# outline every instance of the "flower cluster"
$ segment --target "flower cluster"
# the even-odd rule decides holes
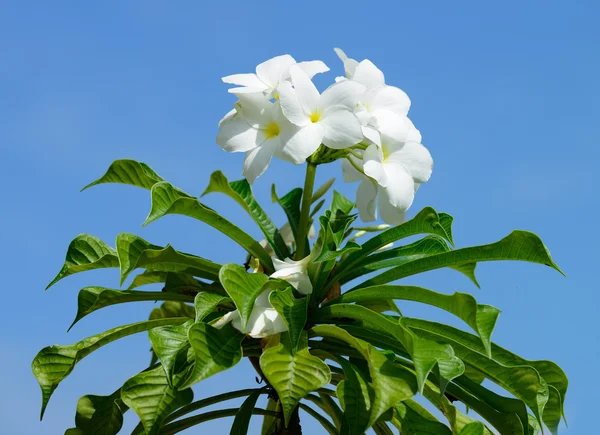
[[[255,74],[238,74],[224,77],[223,82],[239,86],[228,90],[239,98],[234,107],[220,122],[217,142],[225,151],[246,153],[243,174],[251,184],[266,170],[273,156],[297,164],[305,162],[322,146],[334,150],[339,150],[345,182],[360,181],[356,201],[361,219],[366,222],[376,220],[379,214],[384,221],[393,224],[402,223],[419,185],[427,181],[431,175],[433,162],[428,150],[421,144],[421,135],[407,116],[410,106],[410,100],[406,93],[397,87],[386,85],[383,73],[368,59],[359,62],[346,56],[342,50],[334,49],[344,64],[345,77],[337,77],[335,83],[320,93],[312,82],[313,76],[330,70],[322,61],[297,62],[289,55],[278,56],[258,65]]]

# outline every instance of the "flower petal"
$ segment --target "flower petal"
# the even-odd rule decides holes
[[[238,94],[239,103],[236,107],[240,113],[241,116],[251,125],[256,128],[262,128],[273,120],[274,104],[266,99],[262,93],[244,93],[242,94]]]
[[[380,134],[376,129],[372,127],[367,125],[368,126],[362,126],[362,130],[364,137],[373,143],[379,146],[381,146],[381,139]]]
[[[298,65],[292,65],[290,68],[291,79],[295,89],[297,97],[304,111],[308,115],[318,110],[320,95],[317,89],[308,76]]]
[[[369,59],[365,59],[357,65],[353,75],[352,79],[367,86],[367,88],[371,89],[385,84],[385,80],[382,71],[377,68]]]
[[[296,91],[289,82],[284,82],[278,87],[279,97],[279,101],[282,112],[286,119],[287,119],[292,123],[300,127],[305,126],[310,123],[310,121],[299,100]]]
[[[290,66],[296,63],[296,62],[292,56],[286,54],[286,55],[277,56],[262,63],[257,66],[256,71],[258,78],[269,87],[274,88],[280,84],[281,76],[287,73]]]
[[[248,73],[246,74],[237,74],[224,77],[222,79],[223,83],[233,84],[244,87],[250,88],[254,88],[258,89],[258,92],[267,88],[267,87],[259,78],[256,74]]]
[[[406,219],[406,212],[399,209],[392,205],[389,198],[384,189],[380,189],[378,196],[378,200],[379,212],[382,219],[387,223],[394,225],[398,225],[404,223]]]
[[[381,141],[386,147],[394,144],[400,144],[406,141],[408,137],[410,124],[407,120],[408,118],[402,115],[397,114],[385,109],[377,110],[371,121],[376,123],[381,136]]]
[[[421,143],[422,141],[422,137],[420,131],[416,128],[411,120],[407,117],[406,122],[408,126],[408,131],[407,142],[416,142]]]
[[[395,145],[389,147],[390,154],[386,160],[386,164],[401,165],[410,174],[415,182],[420,183],[424,183],[430,178],[433,167],[433,160],[430,153],[422,144],[415,142],[407,142],[403,144]]]
[[[410,108],[411,103],[407,94],[397,87],[384,85],[374,89],[365,96],[366,100],[371,107],[375,109],[386,109],[398,114],[406,116]]]
[[[299,67],[305,72],[308,77],[312,79],[316,74],[328,72],[330,70],[324,62],[317,60],[313,61],[305,61],[297,63],[298,67]]]
[[[385,167],[385,171],[388,178],[388,185],[380,190],[387,199],[388,202],[400,212],[405,212],[411,206],[414,199],[415,189],[415,183],[410,173],[401,165],[391,164],[386,162]],[[380,203],[380,211],[384,212]]]
[[[351,80],[346,80],[334,84],[327,88],[323,93],[319,101],[319,108],[324,111],[329,107],[337,105],[343,106],[353,111],[360,98],[366,92],[366,87],[358,82]]]
[[[341,149],[349,147],[361,142],[363,139],[362,129],[360,123],[354,114],[343,106],[331,106],[323,113],[318,124],[323,125],[324,129],[323,144],[330,148]]]
[[[240,319],[240,315],[238,310],[234,310],[227,313],[222,317],[214,323],[211,325],[219,330],[227,324],[233,321],[239,321]]]
[[[229,152],[245,152],[256,148],[260,143],[260,132],[248,124],[240,114],[235,111],[231,111],[223,118],[219,124],[219,130],[216,141],[220,147]]]
[[[368,178],[357,170],[347,159],[343,159],[342,162],[343,180],[346,182],[350,182],[363,181]],[[355,157],[349,156],[349,158],[356,162],[357,166],[362,166],[362,161],[358,161]]]
[[[383,151],[376,145],[372,143],[365,151],[363,157],[363,168],[366,175],[374,179],[380,186],[385,187],[388,185],[389,180],[383,162]]]
[[[275,138],[264,141],[261,145],[247,153],[244,162],[243,174],[247,180],[249,184],[253,184],[256,179],[265,172],[275,152],[280,145],[279,138]]]
[[[376,220],[377,218],[376,199],[378,190],[373,181],[367,179],[362,182],[357,189],[356,204],[360,217],[363,222],[370,222]]]
[[[340,48],[334,48],[334,50],[340,59],[343,63],[346,77],[352,79],[353,76],[358,63],[355,59],[349,58],[347,56]]]
[[[311,124],[304,127],[298,127],[289,129],[281,135],[282,147],[277,153],[278,158],[297,164],[303,163],[306,159],[315,152],[323,141],[324,133],[324,127],[319,123]]]

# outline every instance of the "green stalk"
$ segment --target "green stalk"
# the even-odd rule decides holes
[[[312,195],[316,172],[316,164],[307,161],[307,165],[301,208],[301,212],[299,222],[297,236],[298,234],[298,240],[296,240],[297,248],[295,258],[298,261],[302,259],[308,255],[310,249],[307,243],[307,238],[310,214],[310,209],[312,201]]]

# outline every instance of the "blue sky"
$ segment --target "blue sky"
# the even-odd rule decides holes
[[[369,58],[384,71],[388,83],[403,88],[413,100],[411,114],[436,162],[432,179],[420,189],[411,214],[428,204],[455,216],[455,238],[459,247],[496,241],[514,229],[533,230],[541,236],[568,278],[536,264],[490,263],[478,266],[481,291],[453,271],[436,271],[409,281],[444,292],[466,291],[503,311],[494,335],[495,342],[529,359],[551,359],[560,364],[571,378],[566,407],[570,434],[590,433],[598,427],[594,396],[600,385],[593,371],[599,356],[597,260],[598,233],[595,220],[600,212],[597,177],[600,136],[598,3],[590,1],[472,2],[246,2],[239,0],[224,2],[32,2],[0,1],[0,115],[1,263],[3,279],[2,342],[0,389],[3,393],[0,417],[6,434],[59,434],[72,425],[77,398],[84,394],[108,394],[147,365],[149,344],[143,334],[111,344],[86,358],[56,391],[43,422],[38,423],[40,392],[29,366],[37,351],[48,344],[67,344],[117,325],[146,319],[153,304],[112,307],[88,316],[67,335],[66,330],[75,314],[77,291],[86,285],[118,286],[118,271],[96,271],[66,279],[45,293],[43,289],[61,267],[68,242],[80,232],[93,234],[112,244],[118,232],[134,232],[158,245],[172,243],[175,248],[224,262],[240,261],[244,254],[232,243],[196,221],[174,216],[140,228],[149,206],[149,192],[126,186],[102,186],[79,194],[79,189],[102,174],[115,158],[132,158],[149,163],[163,177],[191,193],[201,194],[212,171],[222,169],[232,180],[240,177],[242,156],[225,153],[214,143],[218,121],[234,102],[219,77],[253,70],[257,63],[286,52],[301,60],[322,59],[333,71],[316,82],[322,88],[343,70],[332,49],[338,46],[357,59]],[[276,180],[280,193],[302,184],[303,168],[276,161],[254,186],[256,197],[282,224],[285,216],[269,200],[269,185]],[[254,385],[253,370],[245,363],[196,387],[196,398]],[[227,197],[207,196],[206,202],[259,238],[259,233]],[[319,167],[318,181],[338,176],[338,190],[352,197],[357,185],[343,184],[336,164]],[[403,304],[406,314],[446,320],[441,313]],[[229,420],[206,424],[213,433],[228,433]],[[126,427],[136,424],[128,413]]]

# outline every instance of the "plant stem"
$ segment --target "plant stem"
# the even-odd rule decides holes
[[[301,211],[297,233],[298,237],[296,241],[297,247],[295,258],[298,261],[302,259],[308,255],[310,249],[307,243],[307,238],[309,222],[310,208],[312,201],[312,196],[316,172],[316,165],[308,161],[307,166],[302,200],[301,207]]]

